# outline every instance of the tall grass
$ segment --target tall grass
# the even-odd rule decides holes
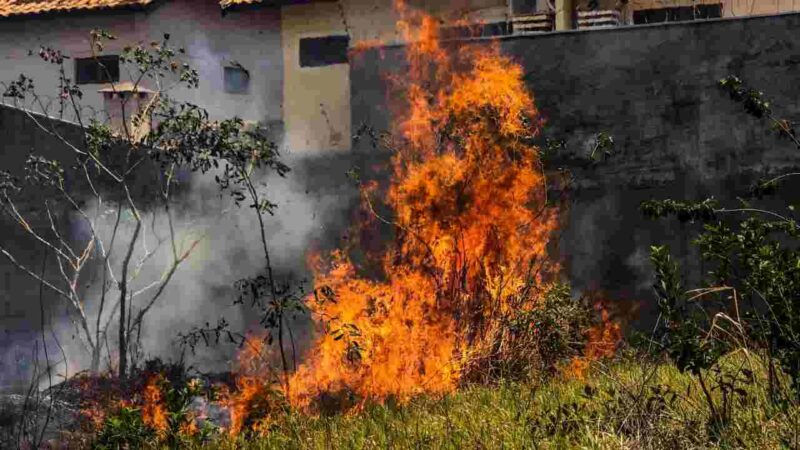
[[[745,448],[759,449],[800,448],[800,408],[796,405],[772,405],[768,400],[761,370],[730,402],[731,420],[721,431],[709,428],[709,412],[695,377],[680,373],[672,364],[626,357],[612,363],[595,365],[583,380],[560,376],[537,382],[505,382],[492,386],[469,386],[440,398],[422,397],[403,405],[389,404],[368,406],[356,413],[314,417],[291,412],[276,421],[269,433],[262,436],[219,437],[207,443],[187,443],[187,448],[215,450],[252,449],[306,449],[425,448],[459,449],[594,448],[598,449]],[[734,356],[730,364],[739,364],[742,357]],[[711,395],[721,396],[715,389]]]

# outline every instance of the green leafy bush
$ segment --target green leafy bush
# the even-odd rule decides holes
[[[701,287],[686,292],[682,286],[679,267],[663,245],[651,248],[651,260],[655,268],[656,280],[654,287],[658,300],[661,326],[656,337],[664,352],[683,370],[696,376],[711,414],[709,424],[717,432],[731,421],[733,397],[745,395],[742,387],[753,382],[753,369],[742,367],[732,372],[719,370],[723,357],[734,352],[757,353],[764,355],[768,365],[768,388],[773,404],[796,402],[800,393],[800,295],[800,248],[797,240],[800,230],[791,204],[777,210],[757,204],[766,195],[779,194],[780,183],[798,174],[791,173],[758,181],[751,191],[754,197],[727,209],[713,199],[698,201],[653,200],[641,204],[642,213],[653,218],[672,216],[682,221],[703,221],[703,229],[693,242],[699,251],[702,267],[708,269]],[[800,144],[789,121],[776,119],[762,93],[748,88],[736,76],[720,80],[719,85],[753,117],[770,121],[781,136],[789,138],[800,150]],[[783,384],[781,373],[789,374],[790,385]]]
[[[118,450],[124,448],[138,449],[155,443],[156,439],[156,432],[145,424],[142,418],[141,412],[138,408],[130,407],[123,407],[118,410],[116,414],[110,416],[105,419],[103,426],[97,437],[95,444],[96,450]]]

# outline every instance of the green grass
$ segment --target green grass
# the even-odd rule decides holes
[[[539,383],[501,383],[495,386],[470,386],[442,398],[419,398],[405,405],[372,405],[356,413],[323,417],[290,414],[279,418],[266,436],[255,438],[218,438],[207,444],[194,443],[188,447],[199,449],[279,449],[290,448],[329,449],[400,448],[486,449],[549,448],[630,449],[711,448],[751,448],[755,449],[800,448],[800,409],[797,405],[781,406],[768,402],[761,375],[743,385],[743,389],[730,404],[731,418],[725,426],[715,427],[709,424],[710,413],[695,378],[680,372],[669,364],[650,364],[630,360],[595,366],[584,381],[558,377]],[[722,401],[719,391],[713,391],[715,402]]]

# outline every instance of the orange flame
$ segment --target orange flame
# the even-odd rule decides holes
[[[150,378],[145,386],[143,393],[141,412],[143,422],[160,434],[164,434],[168,429],[167,413],[164,402],[161,386],[164,380],[159,374]]]
[[[272,393],[272,386],[276,380],[272,373],[272,350],[265,344],[266,336],[258,333],[249,335],[245,340],[243,349],[237,354],[236,373],[236,389],[232,392],[226,389],[221,394],[222,399],[221,404],[226,407],[230,415],[230,424],[227,431],[232,435],[240,433],[246,426],[257,434],[265,432],[269,424],[269,417],[272,407],[269,403],[274,397]],[[262,417],[251,417],[253,411],[258,411]]]
[[[614,356],[617,348],[622,339],[622,329],[620,323],[612,319],[604,300],[598,300],[595,304],[595,310],[599,312],[601,320],[587,331],[587,340],[584,350],[584,354],[580,357],[573,358],[567,370],[567,375],[579,379],[584,379],[587,371],[591,362],[604,358],[608,358]]]
[[[352,395],[361,400],[395,398],[401,402],[419,393],[441,393],[453,390],[461,378],[464,364],[476,350],[497,336],[493,318],[534,307],[537,299],[527,287],[554,273],[558,266],[548,262],[546,247],[557,220],[556,212],[546,205],[545,181],[536,147],[530,141],[538,131],[538,114],[531,94],[524,85],[522,68],[501,54],[498,46],[447,48],[440,42],[437,22],[432,17],[411,14],[401,3],[397,9],[407,17],[398,27],[410,42],[407,48],[408,70],[393,81],[408,101],[396,115],[391,180],[382,195],[374,182],[361,191],[365,209],[380,221],[393,226],[394,238],[380,256],[382,275],[365,277],[363,269],[342,250],[314,259],[316,296],[309,306],[322,329],[307,359],[290,378],[288,397],[293,406],[307,407],[325,395]],[[392,211],[391,220],[378,213],[375,206],[384,206]]]

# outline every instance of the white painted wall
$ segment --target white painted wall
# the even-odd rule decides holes
[[[57,74],[54,67],[42,62],[37,53],[41,45],[56,48],[73,57],[90,57],[89,34],[92,29],[102,28],[120,38],[107,44],[106,54],[118,53],[123,46],[133,43],[160,40],[164,33],[169,33],[173,43],[186,49],[189,63],[201,73],[199,89],[174,91],[175,97],[206,107],[215,119],[235,115],[247,120],[267,122],[282,120],[281,106],[283,75],[279,9],[271,7],[228,12],[224,16],[217,0],[172,0],[158,3],[146,11],[110,11],[85,14],[64,14],[0,20],[0,81],[9,81],[24,73],[33,77],[37,86],[57,110],[56,101]],[[233,60],[237,61],[250,72],[250,92],[246,94],[232,94],[224,92],[223,67]],[[81,85],[88,114],[102,110],[102,96],[96,92],[101,85]],[[69,61],[66,65],[70,78],[74,73],[73,62]],[[122,67],[120,78],[126,80],[126,71]]]

